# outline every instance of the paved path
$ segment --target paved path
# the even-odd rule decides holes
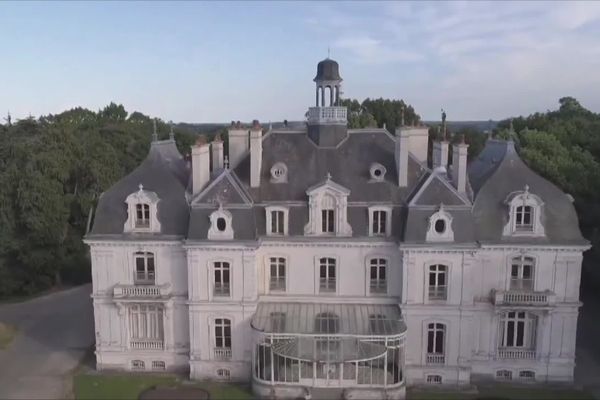
[[[93,311],[90,296],[91,286],[89,284],[20,303],[0,305],[0,321],[18,326],[18,334],[7,350],[0,350],[0,399],[64,399],[70,385],[69,374],[79,363],[87,350],[94,343]]]

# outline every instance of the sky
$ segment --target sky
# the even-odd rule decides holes
[[[78,106],[97,110],[112,102],[123,104],[129,112],[136,111],[171,122],[203,122],[301,120],[314,101],[316,64],[329,55],[340,63],[344,98],[403,98],[426,120],[439,120],[441,107],[446,110],[449,120],[477,120],[498,119],[557,108],[559,97],[573,96],[590,110],[600,113],[600,2],[509,2],[234,2],[0,2],[0,116],[9,112],[16,118],[57,113]]]

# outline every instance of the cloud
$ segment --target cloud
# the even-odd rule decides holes
[[[352,54],[359,62],[367,64],[383,64],[391,62],[409,62],[421,60],[423,56],[417,53],[400,49],[384,44],[381,40],[377,40],[367,35],[359,36],[356,35],[338,39],[334,42],[334,46],[342,49],[349,50]]]

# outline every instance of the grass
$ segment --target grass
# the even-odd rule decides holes
[[[0,322],[0,350],[6,349],[12,341],[16,335],[17,331],[16,327],[11,325]]]
[[[413,390],[409,389],[407,395],[407,400],[493,400],[573,400],[592,400],[593,398],[590,394],[584,391],[562,387],[551,388],[543,386],[512,386],[499,384],[497,385],[487,385],[478,387],[479,394],[454,391],[434,390]]]
[[[165,386],[170,387],[183,385],[181,379],[173,375],[159,375],[107,374],[86,374],[82,373],[74,376],[73,388],[75,399],[82,400],[94,400],[98,399],[109,400],[134,400],[139,398],[140,393],[149,388],[155,386]],[[210,382],[199,382],[185,386],[201,388],[208,391],[211,400],[219,400],[232,399],[247,400],[254,398],[248,389],[241,385]]]

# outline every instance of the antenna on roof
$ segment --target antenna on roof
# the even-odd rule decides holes
[[[153,142],[158,141],[157,128],[156,117],[153,121],[153,131],[152,140]]]

